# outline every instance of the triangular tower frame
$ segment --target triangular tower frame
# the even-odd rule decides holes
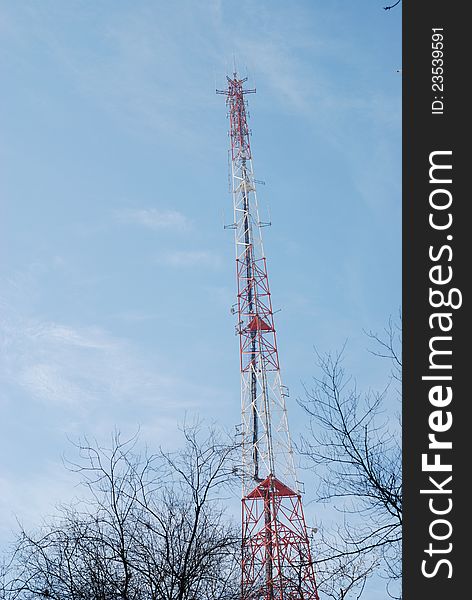
[[[241,600],[319,600],[318,595],[309,540],[295,468],[293,450],[289,431],[286,406],[287,388],[282,385],[273,310],[262,237],[252,159],[245,95],[256,91],[243,88],[247,78],[238,78],[237,72],[227,78],[227,89],[216,92],[225,95],[229,113],[231,170],[236,256],[238,324],[240,351],[242,421],[242,556]]]

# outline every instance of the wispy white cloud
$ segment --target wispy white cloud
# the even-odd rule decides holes
[[[93,349],[112,349],[114,344],[99,328],[87,328],[81,331],[61,324],[48,322],[42,322],[32,326],[27,329],[27,334],[33,338],[42,338],[47,341],[61,343],[65,345]]]
[[[184,231],[189,229],[191,225],[189,219],[184,215],[178,211],[174,210],[161,210],[153,208],[141,209],[122,209],[115,212],[115,218],[120,222],[139,225],[150,229],[157,230],[167,229],[177,231]]]
[[[173,364],[155,353],[143,352],[125,338],[114,335],[105,329],[42,319],[37,316],[27,316],[0,298],[0,401],[5,422],[14,426],[3,426],[0,441],[0,451],[7,450],[0,480],[0,540],[10,539],[16,528],[15,517],[29,527],[37,525],[41,517],[54,512],[54,504],[60,501],[67,502],[77,493],[73,482],[58,460],[62,453],[71,454],[74,450],[67,444],[66,437],[76,440],[85,434],[106,444],[110,432],[117,428],[127,437],[139,431],[142,442],[155,449],[158,445],[173,448],[178,440],[178,425],[187,411],[192,415],[214,401],[217,393],[213,387],[185,380]]]
[[[306,69],[292,54],[289,48],[268,37],[260,39],[256,37],[252,39],[241,39],[238,43],[238,54],[250,57],[255,74],[272,92],[274,100],[290,110],[306,115],[311,114],[313,107],[313,99],[312,95],[313,83],[313,73],[311,78],[307,77]]]
[[[116,337],[99,327],[80,327],[32,318],[26,318],[9,309],[0,322],[0,331],[3,348],[3,364],[0,369],[0,379],[4,386],[4,397],[16,389],[26,396],[28,402],[40,403],[48,410],[60,407],[68,412],[70,422],[95,415],[97,419],[107,421],[109,427],[118,421],[122,410],[131,402],[138,412],[140,406],[144,420],[145,407],[153,404],[163,410],[170,406],[190,406],[189,398],[171,375],[157,372],[147,357],[143,357],[127,340]],[[110,409],[117,411],[110,420]]]
[[[80,401],[85,399],[80,388],[63,369],[60,365],[39,362],[32,364],[26,364],[18,374],[18,382],[20,386],[34,398],[49,404],[53,403],[63,407],[70,406],[76,406]]]

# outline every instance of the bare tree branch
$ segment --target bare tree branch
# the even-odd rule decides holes
[[[334,507],[345,515],[345,524],[329,535],[324,531],[316,561],[327,575],[327,581],[345,568],[350,578],[342,587],[338,585],[330,591],[331,597],[344,598],[349,590],[364,588],[362,583],[375,570],[380,568],[387,580],[398,581],[401,575],[402,487],[400,432],[385,415],[385,403],[390,391],[390,383],[380,392],[359,392],[353,379],[347,375],[343,366],[344,347],[338,354],[316,355],[320,374],[314,378],[312,387],[305,387],[305,399],[299,402],[310,419],[307,433],[302,438],[300,449],[306,460],[314,466],[319,483],[318,500],[332,503]],[[390,360],[392,365],[392,380],[401,381],[401,326],[391,319],[382,335],[370,332],[366,335],[377,344],[371,354]]]
[[[236,528],[226,514],[221,502],[222,492],[229,484],[233,446],[215,433],[197,424],[183,429],[185,445],[181,452],[170,454],[161,451],[155,455],[140,455],[136,450],[137,439],[122,441],[118,433],[114,434],[110,449],[84,439],[78,446],[80,459],[68,466],[80,474],[88,497],[84,501],[60,507],[58,515],[33,532],[22,530],[11,558],[1,571],[0,599],[9,600],[27,600],[40,597],[61,600],[235,600],[239,593],[239,569],[240,540]]]
[[[390,10],[398,5],[401,1],[402,0],[397,0],[394,4],[384,7],[384,10]]]

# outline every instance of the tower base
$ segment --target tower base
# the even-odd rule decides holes
[[[242,579],[241,600],[319,600],[316,584],[307,530],[301,500],[301,496],[270,474],[265,480],[258,484],[254,490],[242,499]]]

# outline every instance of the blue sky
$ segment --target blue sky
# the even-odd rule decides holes
[[[382,388],[389,368],[369,355],[363,329],[381,330],[401,303],[401,74],[401,11],[384,11],[378,1],[195,1],[0,1],[0,68],[3,85],[0,100],[0,171],[1,217],[0,270],[1,408],[0,537],[3,543],[12,538],[16,516],[29,524],[73,493],[71,476],[62,469],[61,455],[70,452],[69,439],[85,434],[106,440],[115,427],[129,434],[140,427],[143,440],[151,446],[177,444],[176,425],[186,415],[200,414],[229,428],[239,422],[238,347],[230,308],[235,298],[233,233],[222,228],[231,218],[231,198],[228,192],[226,111],[223,97],[215,95],[234,63],[258,92],[249,97],[255,172],[266,184],[258,189],[262,215],[273,222],[264,234],[279,340],[283,379],[291,391],[289,414],[294,438],[303,430],[303,416],[295,402],[315,371],[313,345],[321,351],[337,350],[347,338],[346,365],[363,387]]]

